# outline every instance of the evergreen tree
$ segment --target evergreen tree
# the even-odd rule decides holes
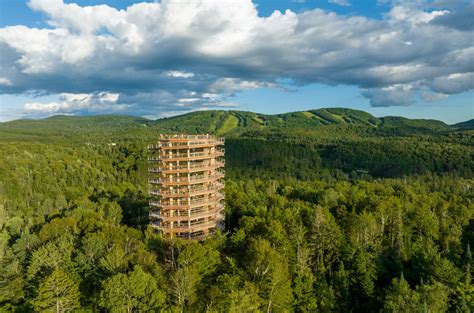
[[[391,285],[388,290],[385,298],[384,305],[384,312],[392,312],[409,313],[417,311],[420,309],[420,301],[419,296],[416,292],[412,290],[403,275],[399,278],[394,278]]]
[[[448,309],[448,304],[449,288],[438,282],[434,282],[430,284],[423,284],[417,287],[416,291],[418,292],[420,299],[420,311],[427,313],[446,312]]]
[[[81,306],[79,301],[80,295],[78,285],[67,273],[60,269],[56,269],[40,284],[37,297],[32,302],[36,311],[41,312],[56,312],[56,313],[73,311]]]

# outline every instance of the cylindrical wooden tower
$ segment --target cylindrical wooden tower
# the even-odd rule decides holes
[[[222,227],[224,218],[223,212],[224,164],[224,139],[218,138],[211,135],[160,135],[159,143],[148,145],[149,155],[149,178],[150,194],[153,198],[150,202],[150,218],[152,227],[162,232],[164,236],[202,240],[216,229]]]

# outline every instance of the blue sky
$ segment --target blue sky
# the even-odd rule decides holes
[[[144,1],[120,0],[111,1],[92,0],[70,1],[50,0],[14,1],[0,0],[0,121],[22,118],[40,118],[56,114],[86,115],[97,114],[129,114],[156,118],[205,109],[237,109],[271,114],[328,107],[346,107],[367,111],[377,116],[398,115],[413,118],[430,118],[452,123],[474,118],[474,52],[472,15],[474,8],[472,1],[428,1],[379,0],[371,1],[337,0],[264,0],[256,1],[244,0]]]

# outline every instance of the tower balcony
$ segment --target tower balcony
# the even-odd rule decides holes
[[[214,170],[225,166],[224,160],[220,160],[212,164],[196,164],[184,165],[174,166],[170,164],[170,166],[161,166],[153,168],[149,168],[148,171],[151,173],[189,173],[210,170]]]
[[[189,197],[207,194],[222,190],[224,187],[224,185],[220,183],[216,183],[209,186],[200,186],[187,188],[173,189],[169,189],[151,190],[149,194],[153,196],[168,197]]]
[[[207,231],[208,229],[217,227],[217,223],[220,222],[220,218],[219,220],[214,220],[199,222],[194,223],[194,224],[166,225],[161,224],[159,221],[153,222],[151,224],[152,227],[166,233],[189,232]]]
[[[157,162],[184,161],[203,160],[216,158],[224,156],[224,150],[217,150],[213,152],[201,152],[179,153],[174,153],[168,154],[162,153],[148,157],[149,162]]]
[[[217,138],[216,136],[208,134],[197,135],[181,134],[176,134],[170,135],[164,134],[160,134],[160,139],[158,143],[175,142],[192,142],[207,141],[212,140],[219,141],[223,143],[224,143],[224,138]]]
[[[155,219],[161,220],[163,226],[163,223],[167,222],[182,221],[180,222],[189,221],[193,222],[192,220],[203,218],[216,217],[222,218],[221,212],[224,208],[223,204],[218,204],[215,208],[209,209],[201,208],[203,209],[197,209],[185,212],[176,211],[172,214],[168,211],[157,212],[159,211],[153,211],[149,213],[150,218]]]
[[[149,184],[168,185],[187,185],[204,183],[211,182],[224,178],[224,173],[218,172],[212,175],[202,175],[191,177],[177,177],[163,178],[149,179]]]
[[[224,141],[223,137],[218,139],[210,139],[206,140],[202,139],[196,139],[195,141],[183,140],[172,140],[161,142],[154,144],[148,145],[148,150],[182,150],[198,148],[210,148],[215,146],[224,145]]]
[[[221,193],[216,196],[208,198],[194,199],[182,201],[178,203],[172,203],[168,200],[153,200],[149,202],[150,207],[151,206],[157,207],[168,210],[175,209],[185,209],[197,207],[202,206],[211,205],[224,199],[224,197]]]

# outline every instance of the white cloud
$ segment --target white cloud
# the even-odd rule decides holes
[[[201,99],[199,98],[180,98],[182,99],[178,99],[178,102],[186,103],[199,101]]]
[[[341,6],[349,6],[351,5],[349,1],[347,0],[328,0],[329,3],[335,4]]]
[[[178,78],[190,78],[194,76],[194,73],[183,72],[179,71],[169,71],[165,74],[167,74],[167,76]]]
[[[239,106],[239,104],[231,102],[227,102],[223,101],[224,102],[217,102],[213,104],[213,107],[223,108],[222,107],[228,108],[230,107],[235,108]]]
[[[233,94],[246,89],[263,88],[278,88],[278,80],[291,81],[298,85],[312,83],[357,85],[373,105],[407,105],[422,92],[450,94],[473,89],[474,57],[474,45],[468,23],[453,23],[458,11],[441,9],[427,10],[398,1],[381,20],[360,16],[344,16],[318,9],[304,11],[300,13],[275,11],[268,17],[259,16],[256,5],[249,0],[190,1],[163,0],[159,2],[135,4],[121,11],[105,5],[83,7],[58,0],[31,0],[28,5],[46,16],[50,27],[38,29],[19,25],[0,28],[0,67],[2,71],[1,92],[8,93],[84,94],[90,95],[104,89],[109,94],[121,94],[115,102],[128,104],[123,110],[131,109],[144,115],[157,111],[188,111],[228,103]],[[62,99],[47,104],[32,103],[29,110],[74,111],[73,107],[81,109],[81,100]],[[82,110],[95,110],[101,105],[112,109],[112,101],[101,103],[93,97]],[[198,99],[185,102],[178,99]],[[338,0],[340,4],[350,2]]]
[[[4,77],[0,77],[0,85],[11,86],[12,84],[12,83],[9,79]]]
[[[444,76],[437,77],[433,79],[433,80],[430,84],[431,89],[435,91],[444,93],[449,94],[454,94],[462,92],[468,90],[474,89],[474,73],[455,73]]]
[[[47,102],[48,103],[36,102],[29,102],[24,105],[23,114],[28,114],[36,116],[45,116],[53,114],[100,113],[116,113],[126,109],[128,105],[122,104],[118,104],[119,95],[114,93],[98,92],[100,93],[81,94],[62,93],[57,101]]]
[[[421,95],[424,100],[428,102],[438,101],[444,99],[448,97],[448,95],[443,93],[429,92],[422,92],[422,94]]]
[[[209,90],[216,92],[235,92],[243,90],[253,89],[260,88],[272,88],[276,87],[276,84],[256,81],[250,81],[227,77],[219,79],[210,86]]]
[[[399,106],[402,105],[406,106],[412,104],[412,99],[414,92],[414,86],[410,85],[397,84],[388,87],[367,89],[363,91],[363,95],[370,99],[371,105],[375,107],[385,107],[397,105]]]
[[[429,23],[431,21],[435,18],[449,13],[449,10],[444,10],[427,12],[423,11],[415,10],[413,8],[402,6],[396,6],[390,11],[390,15],[393,21],[403,21],[408,22],[412,25]]]

